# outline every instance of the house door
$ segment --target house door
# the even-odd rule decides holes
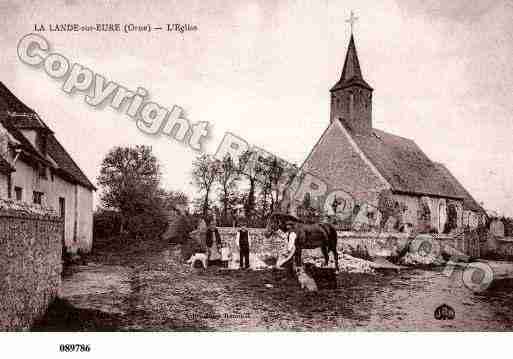
[[[65,220],[66,216],[65,215],[66,213],[65,198],[61,197],[59,197],[59,215],[63,222],[62,235],[62,250],[63,250],[62,254],[64,255],[66,250],[65,241],[65,232],[66,224]]]

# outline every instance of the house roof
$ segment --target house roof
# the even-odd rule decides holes
[[[15,170],[10,163],[1,156],[0,157],[0,173],[3,173],[8,174],[14,171],[16,171]]]
[[[434,163],[439,169],[446,177],[456,188],[459,193],[463,198],[463,208],[469,210],[478,212],[487,213],[486,212],[463,186],[457,179],[448,169],[444,164],[440,163]]]
[[[357,54],[356,48],[353,35],[351,35],[350,41],[347,50],[341,77],[337,83],[333,87],[330,91],[334,91],[340,89],[355,85],[361,86],[370,90],[372,90],[372,88],[363,78],[359,61]]]
[[[40,118],[37,114],[33,113],[34,114],[25,114],[11,113],[10,116],[16,118],[16,127],[20,129],[46,130],[52,132]]]
[[[392,187],[393,191],[407,194],[426,195],[459,199],[465,198],[461,192],[427,156],[417,145],[414,141],[379,130],[373,129],[370,135],[357,134],[345,127],[360,149]]]
[[[96,190],[96,188],[89,180],[79,167],[64,148],[59,142],[53,135],[49,135],[47,144],[48,148],[48,153],[52,159],[56,162],[59,168],[80,184],[89,189]]]
[[[79,184],[87,188],[95,190],[95,187],[74,161],[69,154],[54,136],[52,131],[34,111],[27,106],[20,100],[0,81],[0,121],[13,137],[20,142],[20,147],[29,154],[48,165],[52,165],[46,158],[23,134],[20,130],[31,129],[38,131],[44,131],[48,134],[47,141],[47,155],[59,166],[56,170],[68,180]]]
[[[43,154],[39,152],[15,125],[9,116],[2,112],[0,108],[0,122],[4,127],[18,143],[15,147],[22,150],[34,160],[38,161],[46,165],[50,164]]]
[[[6,109],[9,111],[19,113],[34,113],[34,111],[23,103],[0,81],[0,109]]]

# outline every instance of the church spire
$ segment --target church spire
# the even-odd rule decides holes
[[[361,135],[369,135],[372,131],[372,95],[373,89],[363,78],[357,53],[353,33],[351,35],[341,76],[337,83],[331,89],[331,108],[330,121],[340,120],[344,126],[356,134]]]
[[[354,85],[359,85],[370,90],[373,90],[370,86],[363,78],[357,53],[353,33],[351,36],[349,43],[343,68],[341,78],[330,91],[333,91]]]

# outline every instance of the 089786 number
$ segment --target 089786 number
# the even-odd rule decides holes
[[[90,352],[90,348],[91,349],[89,344],[60,344],[59,347],[59,351],[62,352]]]

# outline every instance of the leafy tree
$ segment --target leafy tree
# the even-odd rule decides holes
[[[141,216],[145,214],[152,215],[156,215],[155,203],[154,199],[157,193],[161,176],[160,167],[157,158],[153,155],[151,146],[142,145],[133,147],[115,147],[108,152],[101,165],[98,178],[98,182],[102,189],[101,199],[102,203],[105,208],[115,210],[119,212],[121,216],[121,233],[125,229],[129,220],[144,223]]]

